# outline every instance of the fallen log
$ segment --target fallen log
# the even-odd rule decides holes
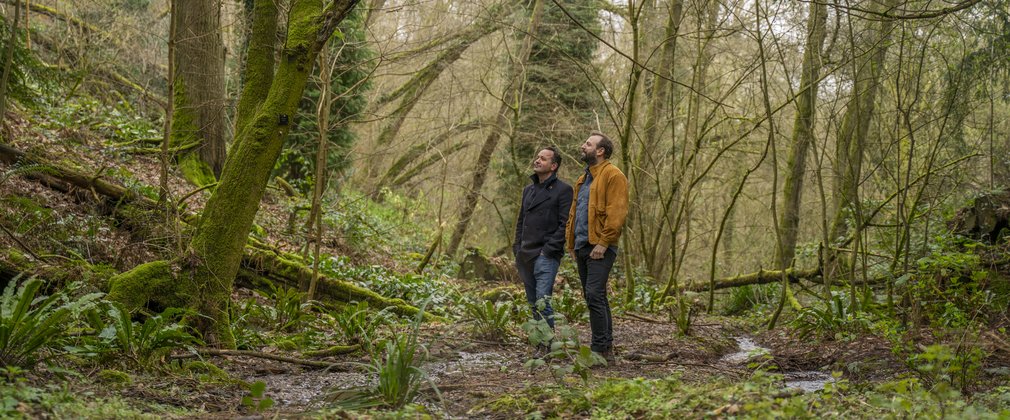
[[[740,275],[716,280],[714,284],[704,283],[697,283],[689,285],[685,289],[686,291],[699,292],[707,291],[711,288],[716,290],[720,289],[738,287],[757,284],[764,284],[778,282],[782,281],[783,271],[779,270],[759,270],[758,272]],[[801,280],[807,280],[819,283],[821,276],[821,269],[819,267],[811,270],[798,270],[791,268],[785,270],[785,275],[788,281],[795,284]]]
[[[60,192],[72,193],[76,190],[89,191],[94,199],[103,197],[121,205],[133,205],[153,210],[158,208],[158,203],[127,188],[104,179],[99,175],[90,175],[49,162],[42,157],[28,154],[0,143],[0,163],[11,165],[38,165],[46,169],[27,173],[24,175]],[[239,275],[244,285],[266,287],[259,278],[281,283],[290,287],[299,287],[303,279],[311,279],[313,270],[299,262],[299,257],[250,238],[242,262],[243,271]],[[320,294],[336,301],[367,301],[376,308],[388,308],[401,315],[413,316],[420,312],[418,308],[400,299],[391,299],[349,282],[318,275]],[[186,214],[181,218],[189,223],[197,222],[195,214]],[[436,316],[425,312],[425,320],[438,320]]]

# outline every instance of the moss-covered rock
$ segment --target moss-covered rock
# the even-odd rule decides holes
[[[110,288],[107,299],[123,304],[131,312],[143,308],[149,308],[156,313],[170,307],[185,307],[189,299],[189,294],[180,289],[180,283],[175,279],[170,261],[160,260],[139,265],[130,271],[115,276],[109,280]]]

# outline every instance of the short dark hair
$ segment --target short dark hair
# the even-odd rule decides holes
[[[553,153],[552,158],[552,163],[558,165],[558,169],[554,171],[559,170],[562,162],[562,157],[558,149],[554,146],[545,146],[539,150],[548,150]]]
[[[596,136],[600,138],[596,146],[604,148],[604,158],[608,159],[611,157],[614,150],[614,145],[611,139],[607,136],[601,132],[595,130],[590,132],[590,136]]]

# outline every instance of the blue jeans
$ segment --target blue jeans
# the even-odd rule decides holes
[[[516,265],[520,279],[524,282],[527,300],[531,308],[535,320],[545,319],[550,327],[554,328],[553,310],[550,304],[555,279],[559,269],[560,259],[554,259],[540,254],[535,260],[527,262],[516,261]],[[544,310],[538,310],[536,303],[542,299],[544,303]]]

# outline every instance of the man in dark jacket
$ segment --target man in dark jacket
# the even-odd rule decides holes
[[[561,163],[561,156],[556,148],[549,146],[540,150],[532,164],[534,173],[531,177],[532,183],[523,190],[521,205],[516,226],[513,250],[519,275],[524,283],[528,302],[531,306],[535,319],[546,319],[551,328],[554,328],[553,312],[550,302],[554,283],[565,248],[565,232],[573,195],[572,187],[557,178],[557,171]],[[544,306],[540,310],[537,303],[542,300]]]

